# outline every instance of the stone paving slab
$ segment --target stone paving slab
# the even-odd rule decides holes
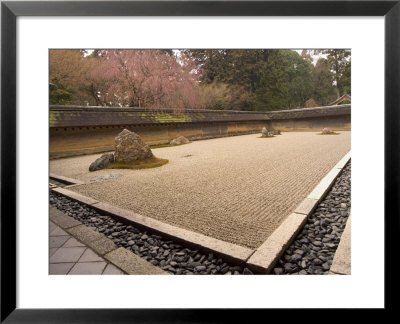
[[[49,215],[50,213],[50,218],[53,222],[66,229],[77,226],[82,224],[82,223],[68,216],[64,213],[58,210],[57,208],[50,206]]]
[[[329,274],[333,274],[350,275],[351,273],[351,216],[350,214],[346,224],[345,229],[341,237],[340,242],[335,254],[330,270]]]
[[[119,269],[113,265],[112,264],[108,264],[105,269],[103,273],[103,275],[119,275],[124,273]]]
[[[49,230],[50,234],[54,229],[58,228],[56,227],[58,226],[51,221],[49,223]]]
[[[69,236],[67,235],[65,236],[60,236],[50,237],[49,243],[49,247],[52,248],[57,248],[63,246],[63,245],[69,238]]]
[[[85,247],[72,247],[66,248],[60,247],[50,258],[50,263],[69,263],[73,262],[73,263],[77,262],[86,249]]]
[[[88,275],[119,275],[127,273],[130,274],[169,274],[155,266],[124,248],[119,248],[109,239],[102,234],[92,230],[84,225],[80,225],[68,228],[65,233],[57,224],[50,221],[49,229],[51,227],[50,239],[54,239],[58,240],[63,239],[63,243],[59,243],[56,248],[50,247],[49,258],[49,274]],[[60,220],[61,223],[70,226],[71,222],[65,218],[71,218],[71,217],[57,213],[52,209],[50,215],[57,214],[56,220]],[[53,234],[57,235],[61,233],[67,234],[62,236],[51,236]]]
[[[56,228],[52,231],[50,232],[50,236],[63,236],[68,235],[65,231],[58,227]]]
[[[101,182],[90,183],[90,179],[109,174],[110,170],[88,172],[88,166],[100,155],[91,155],[50,161],[51,172],[83,181],[85,184],[68,188],[72,191],[99,201],[187,230],[220,240],[252,249],[258,248],[298,206],[321,180],[350,150],[350,132],[343,132],[336,136],[321,136],[311,132],[298,132],[284,133],[270,141],[261,140],[257,134],[198,141],[188,145],[155,149],[154,152],[157,157],[169,159],[169,163],[159,168],[140,170],[118,170],[122,177]]]
[[[101,275],[107,264],[106,262],[102,261],[98,262],[80,262],[75,264],[69,272],[68,274],[71,275]]]
[[[49,253],[49,257],[51,257],[58,249],[58,247],[54,248],[51,248],[50,246]]]
[[[160,268],[155,266],[129,251],[121,247],[109,253],[104,256],[106,259],[119,267],[129,274],[154,275],[166,275],[170,274]]]
[[[89,243],[90,247],[98,254],[102,256],[112,251],[117,249],[118,247],[113,241],[105,237],[96,240]]]
[[[86,250],[80,258],[79,261],[82,262],[96,262],[104,260],[100,257],[90,249],[86,249]]]
[[[49,267],[49,274],[52,275],[64,275],[68,274],[68,273],[75,264],[76,263],[59,263],[55,264],[50,264]]]
[[[96,240],[98,240],[104,237],[104,235],[100,233],[95,231],[84,225],[81,225],[68,229],[68,232],[81,242],[88,244]]]
[[[69,237],[69,240],[67,241],[66,242],[63,246],[64,247],[81,247],[85,246],[84,244],[78,241],[74,238],[73,237]]]

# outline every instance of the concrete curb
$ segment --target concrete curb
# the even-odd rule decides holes
[[[56,187],[58,188],[52,188],[51,190],[62,195],[71,199],[75,201],[81,202],[81,203],[92,206],[93,205],[99,203],[98,201],[88,197],[82,195],[64,188]]]
[[[116,265],[124,271],[129,274],[142,275],[170,275],[160,268],[155,266],[131,252],[124,248],[120,247],[104,255],[104,258],[110,262]]]
[[[249,257],[254,253],[254,250],[227,242],[223,241],[194,232],[170,225],[154,219],[135,213],[131,211],[113,206],[81,195],[64,188],[54,188],[53,191],[74,200],[88,205],[99,212],[109,215],[121,222],[131,224],[141,229],[147,230],[161,235],[165,237],[203,251],[212,252],[230,262],[237,264],[244,264]]]
[[[303,214],[291,213],[285,220],[268,238],[255,252],[249,259],[247,262],[247,267],[252,270],[261,273],[268,274],[272,269],[277,261],[295,237],[307,220],[307,216]]]
[[[351,275],[351,211],[345,227],[345,228],[340,240],[339,245],[336,251],[330,270],[328,274]]]
[[[105,259],[124,272],[130,274],[145,274],[149,275],[154,274],[161,274],[170,275],[160,268],[155,266],[126,249],[118,246],[111,240],[106,237],[102,234],[93,230],[80,222],[53,207],[50,207],[50,220],[60,227],[73,237],[97,253],[101,257]]]
[[[336,179],[339,175],[344,167],[346,166],[349,161],[351,157],[351,151],[349,151],[332,169],[320,182],[313,190],[308,196],[307,198],[319,200],[317,201],[320,202],[326,195],[333,185]]]
[[[266,274],[270,273],[276,263],[305,224],[308,218],[317,206],[319,202],[323,200],[326,195],[343,169],[347,164],[351,157],[351,150],[336,164],[312,191],[300,204],[271,235],[254,253],[247,262],[247,267],[254,271],[260,272]]]
[[[79,180],[62,176],[51,173],[49,175],[50,180],[51,179],[53,179],[59,182],[64,183],[68,185],[81,185],[85,183]]]

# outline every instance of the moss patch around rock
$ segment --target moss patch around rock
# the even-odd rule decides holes
[[[168,143],[164,143],[166,144],[162,144],[148,145],[152,148],[151,149],[163,148],[168,147],[174,147],[183,145],[187,145],[183,143],[182,144],[172,145]],[[189,144],[191,143],[186,143]]]
[[[142,160],[136,160],[129,163],[115,162],[111,164],[106,168],[108,169],[142,169],[159,167],[168,163],[170,161],[167,159],[163,159],[155,157],[154,157]]]
[[[325,133],[327,134],[321,133],[316,134],[318,135],[340,135],[340,133],[334,132],[330,133]]]

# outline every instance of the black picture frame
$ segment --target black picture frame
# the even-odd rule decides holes
[[[16,40],[17,35],[16,20],[18,16],[385,16],[385,192],[385,309],[389,310],[395,307],[395,299],[390,297],[399,283],[398,276],[389,264],[393,259],[391,255],[399,256],[392,241],[399,233],[400,196],[399,191],[399,164],[400,148],[399,144],[400,64],[400,1],[320,1],[134,1],[122,2],[114,1],[2,1],[1,6],[1,318],[1,322],[12,323],[81,323],[174,322],[181,323],[198,322],[234,322],[238,319],[236,310],[214,310],[213,315],[197,310],[179,310],[95,309],[16,309],[16,276],[16,142]]]

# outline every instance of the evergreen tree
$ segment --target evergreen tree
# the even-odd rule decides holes
[[[327,104],[331,102],[337,98],[337,88],[333,85],[334,77],[327,59],[319,58],[315,66],[312,70],[313,84],[313,92],[312,96],[317,104],[322,106]]]
[[[324,54],[327,54],[328,63],[330,64],[331,71],[333,71],[334,77],[334,81],[339,91],[339,97],[346,93],[351,93],[351,84],[350,80],[351,74],[351,51],[344,49],[330,49],[324,51]]]
[[[278,110],[304,107],[307,99],[309,99],[312,92],[312,85],[311,64],[296,53],[296,52],[289,50],[277,50],[272,52],[264,66],[261,76],[259,87],[256,91],[255,110]]]

